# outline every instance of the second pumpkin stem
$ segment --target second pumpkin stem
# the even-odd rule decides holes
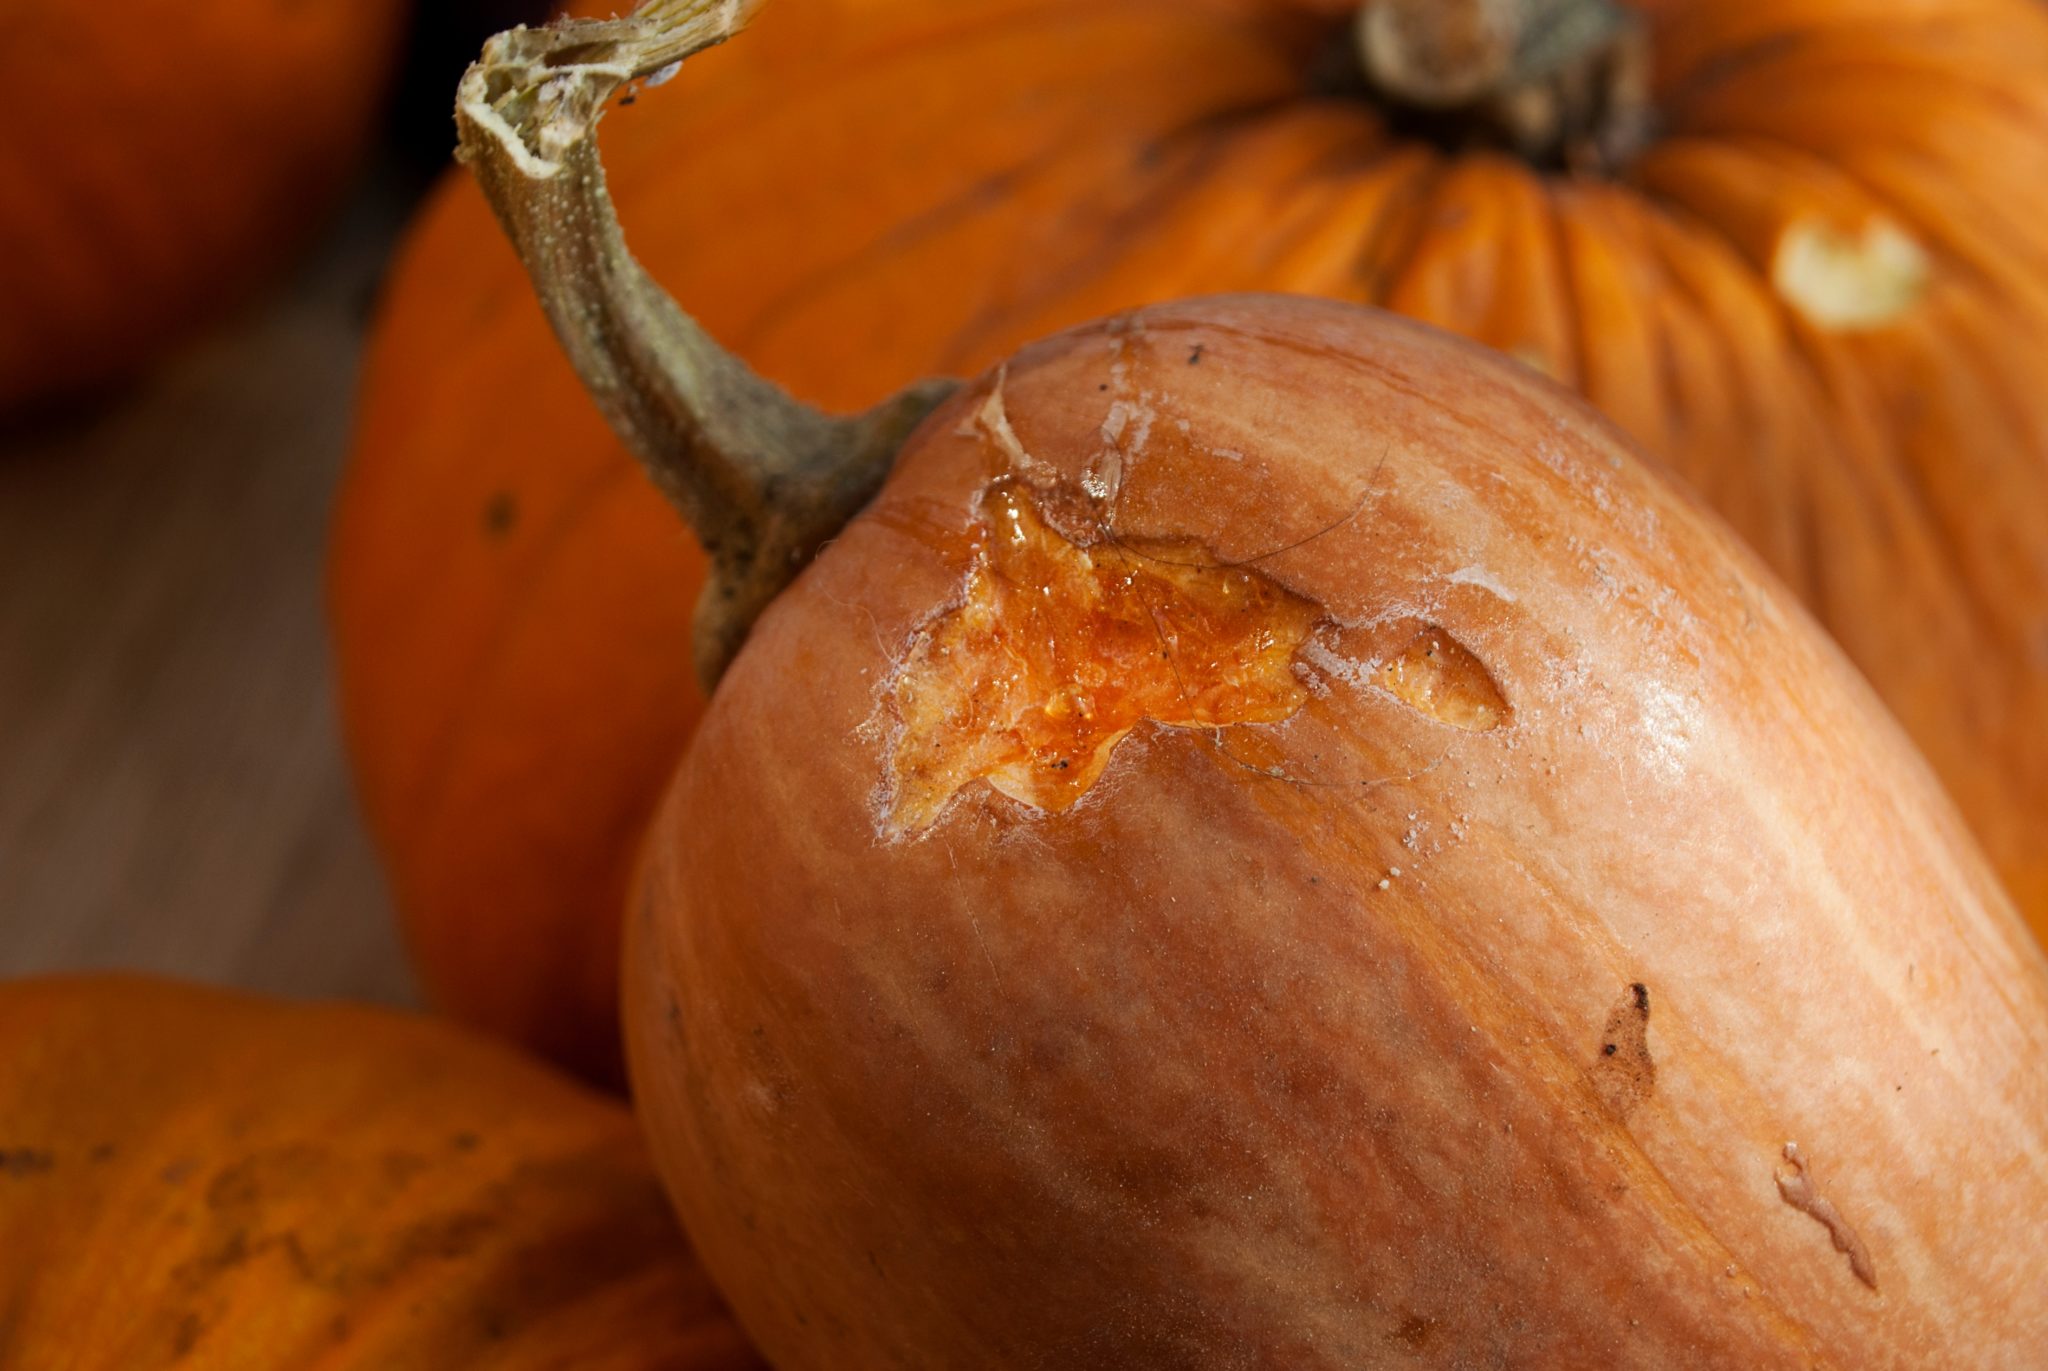
[[[694,654],[707,690],[721,676],[760,612],[876,492],[907,435],[954,387],[950,381],[921,382],[862,415],[838,419],[799,402],[721,347],[638,265],[625,244],[596,147],[595,125],[615,95],[636,81],[664,77],[686,58],[735,34],[760,0],[653,0],[630,18],[516,29],[492,39],[457,91],[458,155],[474,172],[525,266],[562,345],[607,419],[697,533],[711,561],[712,576],[696,613]]]
[[[1614,0],[1364,0],[1355,29],[1358,53],[1369,81],[1393,103],[1439,112],[1467,112],[1494,125],[1525,157],[1607,167],[1623,164],[1638,152],[1650,133],[1650,56],[1644,23]]]

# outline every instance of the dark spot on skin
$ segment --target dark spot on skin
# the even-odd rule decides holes
[[[1098,385],[1098,391],[1103,392],[1107,392],[1110,388],[1107,383],[1102,383]]]
[[[480,1144],[480,1138],[475,1132],[465,1130],[454,1135],[451,1141],[451,1145],[456,1151],[465,1153],[475,1151]]]
[[[218,1172],[207,1188],[206,1201],[209,1208],[217,1211],[230,1208],[250,1206],[258,1200],[259,1192],[254,1167],[249,1164],[242,1164]]]
[[[1611,1113],[1623,1121],[1654,1091],[1657,1071],[1646,1040],[1650,1014],[1650,996],[1645,984],[1632,983],[1609,1015],[1602,1033],[1600,1054],[1591,1071],[1592,1081]]]
[[[196,1348],[204,1333],[204,1326],[196,1313],[188,1312],[180,1318],[173,1334],[173,1359],[181,1359],[190,1355]]]
[[[430,1161],[416,1153],[404,1151],[387,1152],[382,1160],[382,1168],[386,1178],[393,1187],[403,1187],[420,1174],[430,1168]]]
[[[1205,346],[1197,343],[1193,348],[1187,360],[1189,366],[1199,365],[1205,352]]]
[[[1395,1331],[1394,1337],[1412,1349],[1420,1350],[1426,1345],[1437,1324],[1435,1320],[1419,1315],[1410,1315]]]
[[[240,1267],[250,1259],[252,1251],[246,1230],[238,1228],[229,1233],[218,1246],[178,1264],[170,1273],[173,1281],[187,1291],[196,1291],[205,1287],[222,1274]]]
[[[96,1163],[103,1163],[112,1159],[116,1149],[112,1143],[102,1143],[95,1146],[88,1155],[90,1161]]]
[[[54,1165],[54,1155],[49,1151],[24,1147],[13,1149],[0,1149],[0,1174],[23,1176],[38,1174],[49,1171]]]
[[[518,509],[516,499],[510,492],[500,491],[492,495],[486,503],[483,516],[483,526],[487,535],[493,538],[502,538],[511,531],[517,521]]]
[[[189,1159],[179,1159],[165,1166],[159,1173],[160,1179],[167,1184],[178,1184],[189,1178],[196,1169],[196,1164]]]
[[[637,101],[637,94],[630,92],[621,97],[619,103],[622,107],[634,105]]]

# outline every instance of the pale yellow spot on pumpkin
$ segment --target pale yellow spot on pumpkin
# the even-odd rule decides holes
[[[1772,282],[1777,294],[1815,326],[1832,331],[1847,332],[1880,328],[1894,322],[1917,305],[1927,290],[1932,268],[1924,249],[1904,228],[1888,218],[1874,217],[1855,235],[1813,218],[1796,221],[1781,234],[1772,266]]]

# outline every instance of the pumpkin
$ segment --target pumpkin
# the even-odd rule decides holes
[[[462,83],[461,142],[578,374],[712,554],[693,650],[715,692],[649,838],[624,961],[632,1083],[661,1173],[707,1266],[777,1367],[2031,1366],[2047,1344],[2048,964],[1925,765],[1848,662],[1722,523],[1646,469],[1616,428],[1529,369],[1396,316],[1304,297],[1230,296],[1126,312],[1022,350],[969,386],[920,385],[846,420],[827,417],[762,381],[662,294],[625,250],[591,131],[620,88],[724,38],[746,9],[720,0],[657,0],[633,20],[500,37]]]
[[[636,250],[713,334],[808,401],[851,412],[921,375],[974,373],[1034,336],[1122,308],[1200,291],[1266,289],[1376,303],[1495,345],[1587,395],[1728,518],[1839,639],[1933,762],[2038,928],[2048,924],[2048,412],[2041,394],[2048,266],[2040,169],[2048,150],[2048,16],[2031,0],[1974,0],[1935,8],[1905,0],[1666,0],[1641,7],[1656,136],[1633,152],[1592,141],[1521,156],[1480,112],[1398,110],[1349,73],[1355,4],[1225,0],[772,0],[746,40],[692,63],[680,98],[642,101],[606,124],[613,184]],[[413,231],[383,302],[330,567],[341,698],[357,777],[426,986],[442,1006],[586,1067],[612,1060],[618,912],[639,834],[699,709],[686,623],[705,568],[558,359],[473,186],[445,185]]]
[[[669,1218],[630,1120],[620,1109],[497,1047],[447,1027],[391,1012],[338,1005],[297,1006],[165,982],[102,976],[0,984],[0,1302],[10,1364],[147,1371],[172,1366],[220,1371],[591,1368],[595,1371],[754,1371],[759,1368]]]
[[[626,1009],[634,1096],[684,1225],[766,1357],[785,1371],[897,1367],[2034,1367],[2048,1343],[2048,965],[1933,779],[1854,672],[1721,527],[1645,472],[1619,436],[1535,377],[1390,317],[1297,297],[1236,297],[1140,310],[1025,350],[918,431],[882,493],[769,608],[718,687],[648,842],[646,882],[628,932]]]
[[[0,102],[9,130],[0,170],[0,414],[119,379],[209,318],[275,267],[335,200],[370,130],[408,6],[401,0],[123,0],[119,3],[42,3],[10,6],[0,53]]]

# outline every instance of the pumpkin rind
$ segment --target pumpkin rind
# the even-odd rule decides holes
[[[408,7],[402,0],[122,0],[118,3],[27,4],[10,7],[0,51],[0,105],[9,129],[0,163],[0,414],[119,379],[231,303],[279,262],[334,202],[371,129]]]
[[[0,985],[0,1353],[11,1365],[137,1371],[174,1366],[212,1371],[412,1371],[590,1368],[594,1371],[761,1371],[667,1214],[631,1121],[618,1107],[466,1033],[391,1012],[333,1005],[293,1006],[161,982],[105,977],[49,979]]]
[[[1391,316],[1301,298],[1247,297],[1162,306],[1048,340],[972,387],[914,437],[882,495],[764,616],[717,692],[653,831],[626,966],[633,1087],[663,1174],[706,1261],[777,1366],[1028,1367],[2032,1367],[2048,1337],[2039,1217],[2048,1210],[2048,966],[1923,763],[1839,653],[1714,518],[1645,471],[1613,428],[1526,370]],[[1320,627],[1292,660],[1308,699],[1282,721],[1132,729],[1079,801],[1042,806],[971,778],[923,828],[899,824],[903,683],[980,666],[927,651],[978,598],[975,530],[1003,482],[1021,481],[1102,559],[1194,545],[1318,608]],[[1416,640],[1456,642],[1469,660],[1431,690],[1414,689]],[[1193,609],[1159,588],[1157,672],[1166,680]],[[1080,495],[1112,451],[1122,485],[1105,500]],[[1151,416],[1143,437],[1111,416],[1134,396]]]
[[[1980,0],[1935,11],[1899,0],[1658,0],[1650,14],[1664,135],[1615,183],[1539,174],[1497,153],[1449,154],[1398,139],[1360,98],[1304,95],[1304,74],[1343,24],[1349,4],[1039,0],[773,0],[743,40],[693,60],[679,85],[607,121],[607,166],[635,253],[712,332],[804,399],[850,412],[925,374],[974,372],[1025,340],[1116,309],[1191,293],[1268,288],[1381,304],[1483,341],[1582,391],[1713,503],[1811,607],[1898,714],[1959,802],[2037,929],[2048,929],[2048,449],[2048,259],[2039,168],[2048,157],[2048,14],[2030,0]],[[616,912],[635,835],[698,710],[685,623],[702,564],[579,394],[472,186],[445,185],[408,246],[378,331],[334,555],[333,602],[352,755],[424,976],[443,1005],[590,1068],[611,1060]],[[1924,258],[1924,282],[1877,272],[1877,303],[1808,318],[1782,264],[1787,241],[1863,244],[1876,224]]]

